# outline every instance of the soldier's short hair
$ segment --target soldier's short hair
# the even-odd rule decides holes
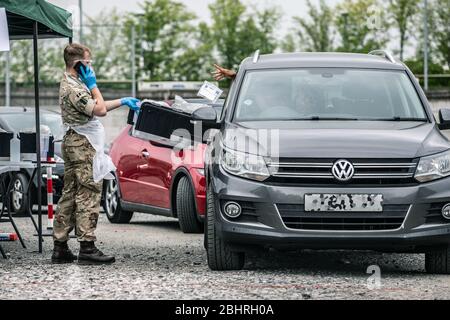
[[[84,59],[84,55],[86,51],[90,54],[92,53],[91,52],[89,48],[83,45],[76,43],[71,43],[66,46],[64,50],[64,60],[67,68],[68,67],[73,67],[76,60],[80,60]]]

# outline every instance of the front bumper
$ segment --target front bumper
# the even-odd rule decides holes
[[[220,166],[215,165],[211,180],[213,192],[216,200],[216,226],[219,236],[230,245],[239,248],[254,247],[333,249],[364,249],[394,252],[424,252],[429,248],[450,243],[450,221],[444,220],[427,220],[431,204],[450,203],[450,179],[444,179],[429,183],[414,186],[376,187],[371,188],[338,186],[330,187],[282,186],[262,183],[247,180],[236,177],[224,172]],[[288,228],[280,213],[279,205],[304,205],[304,195],[313,193],[350,194],[384,194],[384,205],[402,205],[407,208],[403,222],[396,229],[382,230],[312,230]],[[242,216],[239,220],[228,219],[222,212],[222,204],[227,201],[235,201],[246,204],[250,203],[255,204],[249,217]]]

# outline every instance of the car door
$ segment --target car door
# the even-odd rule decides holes
[[[140,204],[143,203],[141,199],[145,197],[146,191],[140,180],[142,174],[142,170],[145,168],[147,161],[142,152],[144,148],[144,142],[140,139],[132,137],[130,132],[126,132],[120,138],[116,140],[117,149],[120,150],[120,154],[118,155],[117,172],[120,183],[121,196],[123,201]]]
[[[139,182],[145,192],[140,199],[141,203],[156,207],[169,209],[171,207],[170,202],[170,189],[172,177],[172,155],[173,149],[169,146],[158,144],[154,142],[145,141],[141,152],[146,161],[145,165],[140,170]]]

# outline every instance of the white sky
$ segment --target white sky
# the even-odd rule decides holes
[[[143,0],[83,0],[83,12],[89,15],[93,14],[94,15],[106,8],[116,7],[120,10],[125,11],[139,11],[139,3],[143,3]],[[279,5],[288,16],[301,15],[305,12],[306,4],[306,0],[279,0],[275,1],[271,0],[243,0],[244,3],[256,5],[261,8],[261,7]],[[201,18],[207,20],[209,17],[208,4],[213,3],[215,0],[177,0],[185,4]],[[70,6],[78,6],[78,0],[46,0],[68,10]],[[328,0],[328,4],[334,4],[338,2],[338,0]],[[313,0],[313,2],[317,2],[319,0]]]
[[[94,16],[103,10],[115,7],[120,11],[127,12],[139,12],[140,10],[139,4],[144,2],[144,0],[83,0],[83,11],[85,15]],[[244,3],[260,8],[276,6],[279,6],[284,14],[285,19],[294,16],[304,16],[306,11],[306,0],[243,0]],[[209,14],[208,5],[214,2],[214,0],[178,0],[186,5],[191,11],[195,12],[199,19],[206,21],[210,21]],[[77,11],[79,0],[46,0],[52,3],[72,12]],[[340,0],[327,0],[328,4],[333,5]],[[285,32],[288,28],[288,24],[282,23],[282,27]],[[318,2],[318,0],[313,0],[313,3]]]

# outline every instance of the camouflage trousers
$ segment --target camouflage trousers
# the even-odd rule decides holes
[[[62,146],[62,155],[65,162],[64,177],[64,185],[62,196],[59,201],[54,221],[54,240],[60,242],[64,242],[68,241],[70,232],[75,228],[76,234],[78,241],[96,241],[95,232],[99,215],[102,187],[102,182],[96,183],[93,180],[93,159],[95,154],[95,150],[84,136],[78,134],[71,129],[65,135]]]

